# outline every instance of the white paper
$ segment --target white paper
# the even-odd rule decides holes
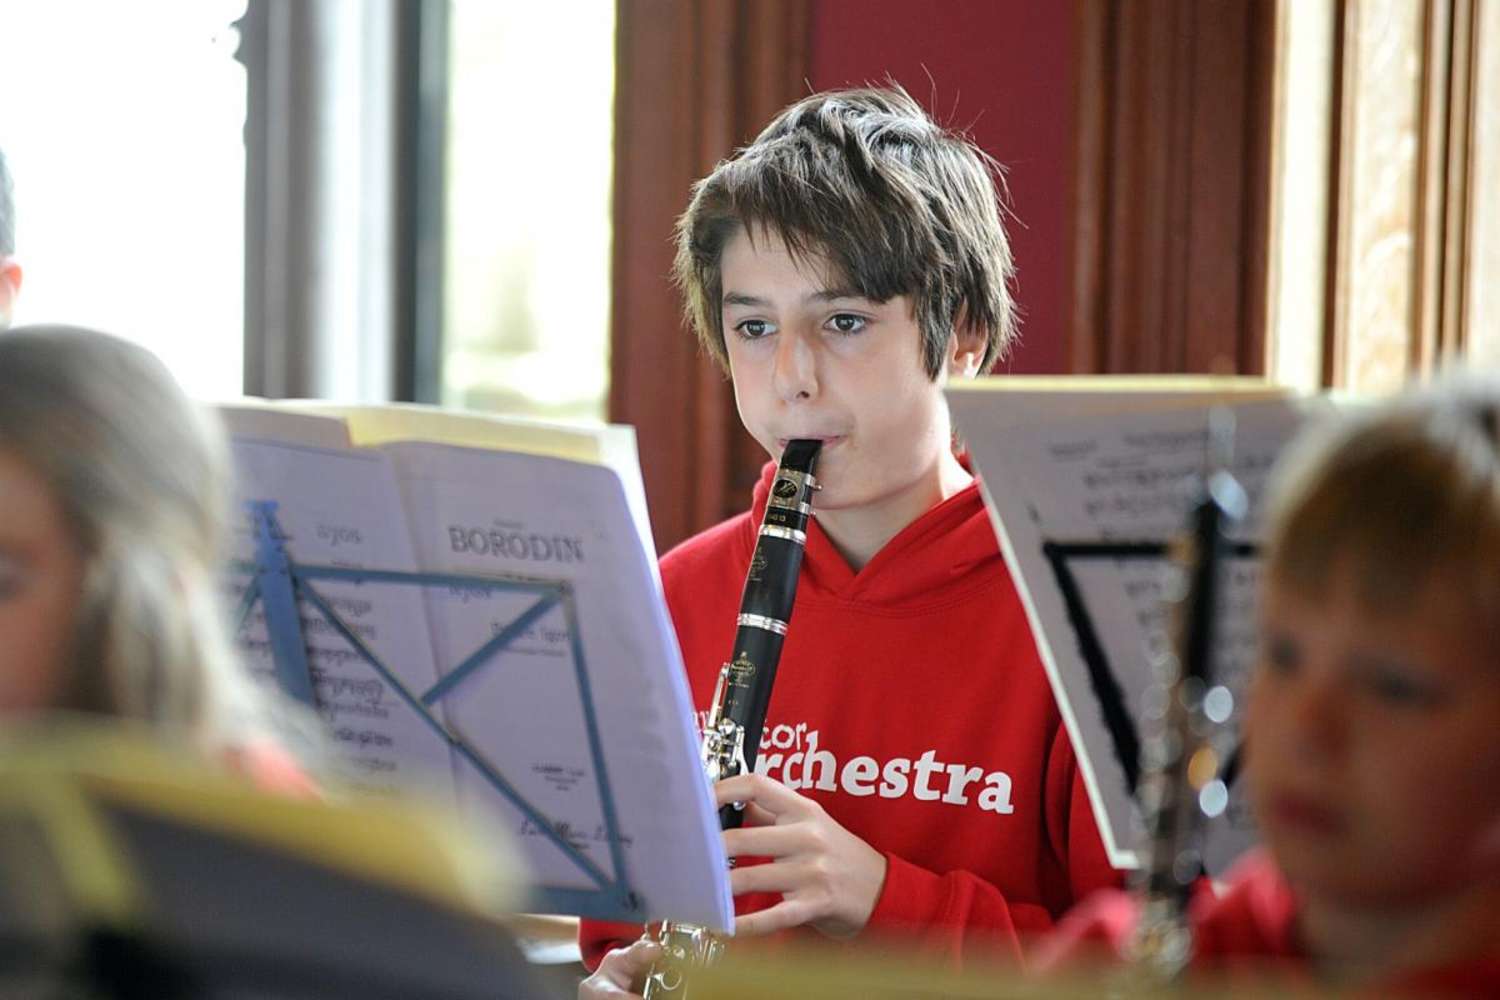
[[[680,654],[620,478],[609,468],[555,459],[435,445],[391,444],[382,447],[395,460],[420,561],[430,569],[479,574],[513,574],[571,583],[587,682],[595,710],[631,882],[647,894],[651,914],[723,929],[732,924],[732,908],[716,814],[697,757],[698,742]],[[569,831],[569,840],[605,871],[614,874],[585,726],[578,670],[563,609],[557,606],[540,619],[527,639],[464,682],[443,702],[456,729],[490,753],[523,795]],[[523,597],[464,596],[437,587],[428,596],[436,656],[445,669],[476,648],[507,615],[535,602]],[[589,888],[585,875],[473,771],[461,771],[462,795],[498,813],[520,838],[542,884]]]
[[[383,455],[235,438],[232,444],[239,500],[233,554],[238,561],[255,562],[256,540],[246,502],[273,500],[286,551],[298,564],[412,571],[416,568],[390,464]],[[390,681],[364,660],[308,600],[298,604],[320,711],[342,765],[342,776],[361,791],[418,795],[452,803],[451,760],[447,742],[407,708]],[[415,588],[319,579],[312,585],[401,683],[420,692],[436,680],[421,592]],[[271,682],[276,677],[262,603],[257,602],[237,640],[251,669]],[[230,607],[239,607],[249,573],[232,573]]]
[[[314,581],[356,629],[369,632],[371,647],[419,699],[494,635],[565,583],[568,595],[426,709],[480,755],[561,836],[613,880],[617,879],[584,708],[592,706],[621,839],[626,881],[643,899],[642,919],[672,918],[722,930],[732,926],[733,912],[717,818],[703,774],[685,674],[642,525],[619,474],[601,464],[446,445],[400,442],[367,449],[318,448],[238,437],[233,446],[242,499],[276,500],[288,554],[299,566],[332,565],[410,572],[454,573],[535,583],[506,593],[477,587]],[[550,889],[594,890],[596,882],[465,757],[439,736],[363,663],[304,606],[303,613],[324,716],[369,789],[446,796],[515,833],[536,885]],[[258,672],[273,672],[260,605],[241,637]],[[255,554],[247,523],[238,540],[236,557],[252,562]],[[345,698],[372,700],[389,714],[372,720],[372,707]],[[233,599],[238,601],[248,576],[237,574]]]
[[[1164,541],[1182,534],[1210,464],[1207,407],[1176,399],[1159,408],[1112,408],[1092,401],[1088,416],[1061,418],[1057,404],[1033,408],[1044,423],[1025,423],[1015,403],[999,394],[956,392],[949,394],[957,426],[970,447],[1002,549],[1019,588],[1080,763],[1112,864],[1133,868],[1143,827],[1095,694],[1053,570],[1042,549],[1043,542]],[[1151,659],[1168,641],[1161,589],[1172,569],[1162,561],[1072,560],[1070,564],[1110,666],[1122,688],[1126,706],[1143,738],[1150,730],[1140,722],[1141,698],[1151,683]],[[1301,422],[1302,406],[1287,399],[1233,404],[1236,423],[1231,471],[1250,496],[1250,515],[1234,534],[1238,540],[1257,541],[1261,497],[1272,462]],[[1259,567],[1257,560],[1228,559],[1216,626],[1215,679],[1235,692],[1237,726],[1241,687],[1255,652],[1255,596]],[[1218,873],[1256,838],[1241,787],[1232,786],[1230,808],[1206,830],[1205,861],[1210,873]]]
[[[351,444],[347,428],[341,420],[296,412],[277,406],[275,402],[252,397],[216,404],[214,410],[229,434],[236,438],[271,442],[276,441],[324,448],[348,448]]]

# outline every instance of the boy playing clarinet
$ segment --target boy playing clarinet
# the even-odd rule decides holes
[[[734,941],[774,934],[898,938],[957,962],[972,949],[1016,953],[1018,936],[1046,929],[1070,904],[1096,888],[1115,884],[1014,584],[1007,573],[966,458],[955,451],[943,386],[987,369],[1013,339],[1012,265],[991,161],[964,136],[940,126],[900,89],[864,89],[812,95],[785,110],[751,143],[697,184],[678,226],[677,280],[703,348],[731,374],[740,419],[774,461],[790,438],[820,439],[816,511],[755,770],[716,785],[718,803],[745,802],[745,827],[724,833],[726,853],[743,860],[729,875],[738,913]],[[740,596],[775,462],[767,466],[747,512],[684,542],[661,560],[664,586],[698,707],[705,708],[733,641]],[[640,928],[584,922],[580,932],[585,961],[599,970],[579,990],[586,997],[628,995],[656,954],[651,944],[622,947]]]

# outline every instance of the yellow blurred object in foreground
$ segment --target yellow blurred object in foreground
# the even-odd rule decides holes
[[[384,803],[333,805],[262,795],[242,782],[169,754],[161,745],[117,726],[67,725],[28,732],[0,747],[0,940],[7,946],[0,967],[0,996],[46,984],[96,991],[87,995],[318,997],[535,997],[540,992],[495,915],[513,900],[517,879],[457,826],[425,811]]]

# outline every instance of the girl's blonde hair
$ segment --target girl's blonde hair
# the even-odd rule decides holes
[[[261,714],[258,692],[232,653],[219,598],[225,544],[229,475],[224,434],[208,414],[189,401],[163,365],[149,351],[108,335],[79,328],[36,326],[0,334],[0,446],[40,475],[59,504],[82,557],[84,572],[71,652],[56,708],[114,715],[181,731],[213,747],[243,737]]]
[[[1470,376],[1446,379],[1427,389],[1409,392],[1390,401],[1331,421],[1306,433],[1287,454],[1273,483],[1268,514],[1266,568],[1272,582],[1313,594],[1322,594],[1334,575],[1355,581],[1355,596],[1372,614],[1392,614],[1413,608],[1436,587],[1454,613],[1500,637],[1500,449],[1497,445],[1500,380]]]

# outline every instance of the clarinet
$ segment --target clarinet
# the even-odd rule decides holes
[[[1243,517],[1247,507],[1246,493],[1226,471],[1211,474],[1205,495],[1194,510],[1191,531],[1179,541],[1177,557],[1185,583],[1175,609],[1175,650],[1160,664],[1159,685],[1166,698],[1159,730],[1144,748],[1141,799],[1148,837],[1147,858],[1142,873],[1144,906],[1127,954],[1135,971],[1153,984],[1174,981],[1191,960],[1193,944],[1187,913],[1194,883],[1202,871],[1201,839],[1204,822],[1224,810],[1229,793],[1221,776],[1231,748],[1226,745],[1227,689],[1211,688],[1214,630],[1221,566],[1232,544],[1225,535],[1228,528]],[[1210,691],[1221,703],[1210,708]]]
[[[706,779],[711,786],[723,778],[753,772],[771,692],[794,601],[812,508],[811,497],[819,488],[812,472],[823,442],[797,439],[786,444],[771,490],[744,587],[731,661],[722,666],[702,736],[701,755]],[[655,935],[663,954],[649,971],[642,994],[648,1000],[679,1000],[686,997],[689,971],[717,960],[725,942],[704,927],[665,920]],[[743,822],[743,805],[731,802],[718,810],[722,829],[738,828]]]

